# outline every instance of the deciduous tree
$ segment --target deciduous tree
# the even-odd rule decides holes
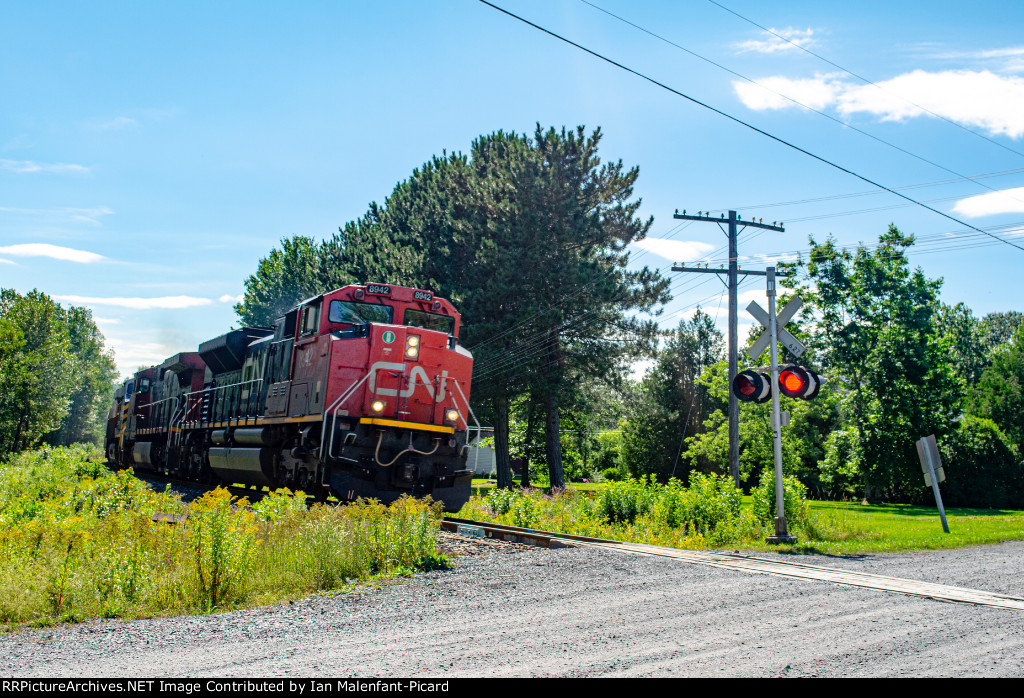
[[[915,499],[920,495],[918,462],[913,442],[930,433],[941,437],[950,430],[962,404],[962,383],[958,381],[952,357],[952,333],[942,331],[937,296],[942,280],[928,280],[920,268],[911,271],[905,252],[914,240],[891,225],[873,249],[860,245],[854,253],[838,247],[832,239],[820,244],[811,239],[812,250],[795,284],[810,310],[821,315],[811,340],[822,349],[823,374],[845,383],[844,417],[856,427],[863,452],[863,480],[866,496],[875,491],[888,499]]]
[[[71,350],[71,341],[61,308],[46,295],[34,289],[23,296],[8,288],[0,291],[0,405],[0,458],[37,443],[42,436],[58,428],[67,412],[75,386],[75,358]]]

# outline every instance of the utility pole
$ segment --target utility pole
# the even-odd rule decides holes
[[[704,267],[673,266],[672,271],[685,272],[711,273],[728,276],[726,284],[729,294],[729,328],[728,332],[729,386],[731,386],[738,372],[738,330],[737,299],[738,277],[750,275],[767,276],[767,271],[747,271],[738,269],[738,258],[737,239],[739,233],[748,226],[781,232],[786,232],[781,224],[765,224],[761,219],[742,221],[735,211],[729,210],[727,219],[723,213],[720,219],[711,218],[708,213],[699,211],[697,216],[687,214],[685,209],[681,215],[677,209],[673,217],[675,219],[717,223],[727,237],[729,249],[728,270],[723,269],[715,270]],[[739,468],[739,402],[730,387],[729,394],[728,419],[729,423],[729,463],[730,473],[738,487],[740,483]],[[721,226],[728,222],[728,231]]]

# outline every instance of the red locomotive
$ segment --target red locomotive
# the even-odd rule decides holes
[[[196,352],[180,353],[151,368],[141,370],[117,390],[107,423],[105,450],[110,463],[206,482],[220,481],[259,487],[299,489],[323,498],[332,493],[341,500],[372,497],[387,503],[405,494],[442,501],[446,511],[458,511],[469,498],[472,473],[467,467],[471,417],[479,430],[469,405],[472,355],[457,342],[461,318],[449,302],[427,291],[385,284],[351,285],[304,301],[275,322],[273,328],[244,327],[201,344]]]

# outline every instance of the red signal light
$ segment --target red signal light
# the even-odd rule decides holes
[[[771,381],[767,375],[750,370],[746,370],[737,374],[732,384],[732,389],[737,398],[741,401],[752,401],[760,403],[765,402],[771,398]]]
[[[810,369],[794,365],[788,365],[779,373],[779,386],[782,394],[788,397],[808,400],[812,399],[818,394],[820,387],[820,378],[817,373]]]

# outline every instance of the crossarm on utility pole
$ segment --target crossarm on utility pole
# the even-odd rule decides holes
[[[738,318],[737,301],[739,276],[755,275],[765,276],[766,272],[740,270],[738,266],[738,226],[759,228],[781,232],[786,232],[781,225],[767,224],[755,220],[743,221],[736,211],[730,210],[727,217],[724,213],[719,220],[706,215],[687,215],[685,209],[681,215],[677,210],[673,217],[674,219],[721,224],[728,223],[727,235],[729,252],[727,269],[712,270],[707,268],[673,267],[673,271],[708,273],[727,275],[727,286],[729,294],[729,309],[728,356],[729,367],[728,380],[732,386],[738,372]],[[728,407],[729,441],[729,464],[730,474],[738,487],[740,485],[739,464],[739,401],[730,388]]]

